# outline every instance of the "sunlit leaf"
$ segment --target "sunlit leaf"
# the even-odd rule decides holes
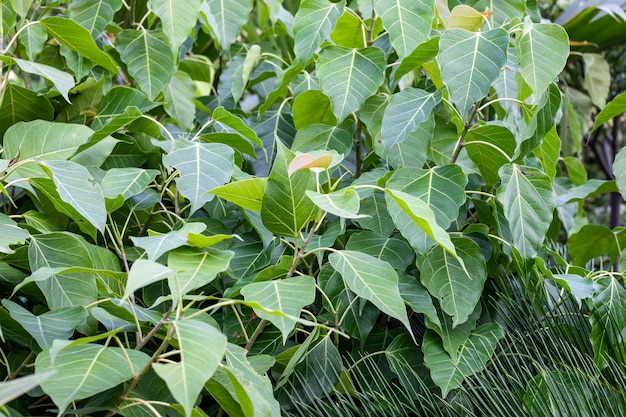
[[[203,8],[207,19],[221,46],[224,50],[228,50],[229,46],[233,43],[239,34],[242,26],[246,23],[253,4],[252,0],[228,1],[230,0],[208,0],[205,4],[209,9]]]
[[[202,3],[200,0],[150,0],[150,8],[161,20],[163,29],[169,40],[173,51],[176,51],[190,34],[198,19]]]
[[[399,58],[401,59],[409,55],[420,44],[426,40],[431,31],[432,21],[435,15],[432,1],[416,0],[379,0],[373,3],[375,12],[382,19],[383,25],[389,34],[391,43]]]
[[[79,0],[70,2],[68,9],[70,18],[88,30],[91,35],[94,39],[102,33],[106,27],[113,19],[115,12],[121,8],[122,4],[122,0],[101,1],[103,0]]]
[[[304,64],[312,57],[317,48],[321,45],[323,41],[328,39],[338,19],[342,13],[344,6],[344,0],[336,2],[331,2],[324,0],[304,0],[296,14],[294,21],[294,51],[297,58]]]
[[[124,293],[122,299],[126,299],[137,290],[145,287],[150,284],[160,281],[173,275],[175,271],[151,260],[139,259],[133,263],[129,272]]]
[[[156,260],[162,255],[173,249],[183,246],[187,243],[187,239],[188,233],[200,233],[206,229],[206,225],[202,223],[194,222],[186,224],[179,229],[164,234],[152,232],[150,236],[136,237],[131,237],[132,242],[137,246],[145,250],[150,260]]]

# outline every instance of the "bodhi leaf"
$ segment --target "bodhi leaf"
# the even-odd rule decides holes
[[[75,210],[87,220],[103,234],[107,218],[104,197],[99,184],[94,183],[94,179],[86,168],[81,165],[71,161],[47,161],[40,164],[51,172],[54,183],[61,199],[72,206]]]
[[[332,252],[328,260],[335,270],[340,273],[349,289],[359,296],[370,301],[383,312],[397,319],[410,329],[406,308],[400,295],[397,272],[386,262],[361,252],[346,250]]]
[[[347,188],[330,193],[322,194],[310,190],[305,193],[310,198],[313,203],[323,210],[343,218],[355,218],[364,217],[363,215],[359,215],[360,201],[358,193],[352,188]]]
[[[4,134],[7,129],[21,121],[50,120],[54,119],[54,108],[47,98],[39,95],[34,91],[18,86],[11,83],[7,83],[3,91],[4,95],[0,108],[0,135]]]
[[[68,9],[70,18],[88,30],[91,35],[94,39],[102,33],[106,27],[113,19],[115,12],[121,8],[122,4],[122,0],[109,0],[105,1],[99,0],[79,0],[70,2]]]
[[[175,271],[151,260],[139,259],[134,262],[130,269],[126,283],[126,287],[121,300],[126,300],[137,290],[145,287],[148,285],[169,277],[173,275]]]
[[[223,50],[228,50],[229,46],[233,43],[239,34],[242,26],[246,23],[253,6],[252,0],[240,0],[236,1],[222,0],[209,0],[204,3],[208,8],[203,5],[203,10],[210,25],[218,40],[220,45]]]
[[[502,27],[484,32],[471,32],[461,29],[449,29],[442,34],[439,44],[441,51],[437,57],[441,72],[442,80],[448,88],[451,98],[458,108],[462,116],[466,119],[469,110],[477,101],[483,99],[487,94],[492,82],[498,78],[501,69],[506,62],[506,51],[509,40],[508,33]]]
[[[346,245],[346,249],[354,251],[359,251],[375,257],[388,263],[397,270],[404,270],[414,261],[414,254],[412,249],[406,241],[397,237],[385,237],[369,231],[365,231],[352,234]]]
[[[279,142],[276,157],[266,185],[261,208],[261,218],[265,227],[275,234],[292,237],[296,237],[314,215],[317,208],[306,195],[306,190],[314,190],[315,182],[311,170],[300,170],[288,175],[289,164],[294,157],[293,153]]]
[[[175,53],[181,45],[189,36],[199,17],[202,1],[198,0],[150,0],[150,8],[161,20],[163,30],[169,39],[172,50]]]
[[[438,246],[432,247],[427,253],[421,264],[420,271],[421,281],[433,296],[439,300],[443,311],[453,317],[453,328],[465,322],[474,310],[480,298],[487,273],[485,261],[479,246],[472,240],[468,238],[457,238],[453,239],[458,256],[463,260],[465,268],[448,253]]]
[[[263,197],[267,180],[267,178],[250,178],[236,181],[235,181],[213,189],[208,192],[233,203],[243,208],[257,212],[261,211]]]
[[[596,281],[596,292],[593,297],[593,306],[590,316],[590,320],[592,329],[590,339],[594,353],[594,361],[601,370],[609,364],[609,358],[616,349],[622,350],[624,341],[623,329],[626,325],[626,291],[621,283],[615,278],[611,276],[605,276]]]
[[[177,303],[180,298],[193,290],[208,284],[216,278],[219,273],[226,271],[235,252],[215,249],[199,250],[195,250],[191,248],[179,248],[168,253],[168,266],[176,273],[168,275],[168,282],[173,298],[173,303]]]
[[[614,173],[617,185],[623,197],[626,198],[626,148],[622,148],[615,158],[613,165],[613,173]]]
[[[47,349],[51,347],[52,343],[55,339],[66,340],[73,334],[75,328],[84,323],[88,313],[84,308],[79,306],[63,308],[44,313],[38,316],[34,315],[23,307],[7,299],[3,299],[2,304],[7,310],[13,319],[19,323],[35,340],[41,349]]]
[[[500,167],[512,161],[517,145],[514,134],[506,127],[495,123],[485,123],[479,122],[471,127],[468,132],[466,138],[466,148],[469,156],[478,167],[485,181],[489,185],[493,185],[499,181],[498,171]]]
[[[41,387],[45,393],[49,395],[59,409],[58,415],[62,415],[71,402],[89,397],[113,387],[132,378],[149,362],[150,358],[146,353],[135,350],[89,344],[67,347],[56,354],[53,363],[50,354],[50,350],[45,350],[37,356],[35,364],[36,375],[50,371],[56,371],[55,377],[42,382]]]
[[[122,60],[127,66],[129,72],[150,100],[154,100],[169,82],[176,69],[175,62],[165,34],[161,31],[151,30],[133,30],[127,29],[119,33],[116,38],[116,48],[119,52]]]
[[[422,348],[424,355],[424,361],[430,370],[430,375],[434,383],[441,388],[444,398],[452,390],[459,387],[465,378],[481,371],[485,368],[487,362],[492,356],[499,341],[504,335],[503,329],[496,323],[486,323],[473,330],[467,340],[459,348],[455,355],[451,355],[444,350],[441,339],[430,329],[425,333]]]
[[[52,377],[56,373],[53,371],[49,371],[49,372],[34,374],[18,378],[5,382],[0,383],[0,404],[4,405],[39,386],[42,382]]]
[[[106,199],[113,199],[120,195],[125,200],[144,191],[147,187],[155,178],[160,173],[155,170],[147,170],[139,168],[112,168],[106,172],[101,182],[102,192]]]
[[[304,64],[312,57],[314,53],[324,40],[328,40],[333,29],[338,19],[341,15],[345,4],[344,0],[340,0],[336,2],[331,2],[324,0],[305,0],[302,3],[295,16],[294,23],[294,51],[297,58]]]
[[[117,65],[113,59],[107,54],[98,48],[89,31],[70,18],[56,17],[48,17],[40,22],[45,28],[51,36],[58,40],[62,44],[96,64],[116,74],[119,72]]]
[[[531,88],[534,94],[538,97],[545,91],[563,69],[569,55],[569,42],[567,33],[563,27],[556,24],[534,23],[530,18],[526,18],[521,36],[517,44],[518,56],[518,67],[521,75]]]
[[[278,311],[286,315],[293,317],[299,317],[301,309],[307,305],[312,304],[315,300],[315,282],[313,278],[308,276],[300,276],[281,280],[274,280],[266,282],[251,283],[242,288],[241,293],[248,302],[255,302],[259,304],[267,310]],[[293,319],[272,314],[266,311],[255,309],[256,314],[263,319],[271,321],[281,332],[285,344],[296,323]]]
[[[33,74],[38,75],[47,79],[52,82],[59,92],[67,102],[70,102],[68,94],[70,90],[75,86],[74,78],[69,74],[51,66],[25,60],[4,56],[0,56],[0,60],[9,63],[15,62],[21,70]]]
[[[411,54],[416,47],[426,40],[431,31],[432,21],[434,17],[434,9],[432,1],[418,0],[379,0],[373,2],[376,13],[382,19],[383,25],[389,34],[391,43],[399,58],[401,59]]]
[[[552,220],[553,211],[556,206],[555,198],[550,177],[539,169],[513,164],[507,164],[500,169],[499,174],[502,181],[497,193],[497,197],[504,207],[504,213],[512,233],[512,243],[524,259],[530,259],[534,257],[544,241],[548,229]]]
[[[369,96],[373,96],[384,81],[384,72],[386,65],[384,53],[381,49],[374,47],[355,49],[337,46],[330,46],[322,49],[319,55],[317,71],[321,89],[331,100],[333,111],[340,123],[351,113],[358,110]]]
[[[192,127],[195,116],[195,106],[194,102],[196,90],[194,82],[188,74],[182,71],[178,71],[174,73],[164,91],[165,107],[166,112],[175,120],[180,128],[184,130],[188,130]]]
[[[7,254],[11,254],[15,252],[10,246],[12,245],[23,244],[30,235],[27,231],[19,227],[17,223],[4,213],[0,213],[0,252]]]
[[[321,123],[316,123],[308,125],[303,128],[298,130],[291,148],[293,151],[308,152],[318,150],[333,150],[342,155],[347,156],[352,147],[353,142],[354,122],[348,119],[338,126],[334,126]]]
[[[145,250],[150,260],[156,260],[162,255],[171,250],[187,244],[189,233],[199,234],[206,229],[206,224],[197,222],[191,222],[183,226],[179,229],[164,234],[153,232],[149,232],[150,236],[138,237],[132,237],[130,238],[135,245]]]
[[[382,122],[382,137],[385,147],[390,148],[395,145],[404,141],[409,134],[417,130],[420,124],[428,120],[434,107],[441,101],[442,95],[440,90],[434,93],[429,93],[423,90],[415,88],[407,88],[398,93],[393,94],[388,105],[385,110]]]
[[[626,111],[626,91],[617,96],[607,104],[605,108],[597,115],[594,125],[594,130],[603,125],[603,124]]]
[[[214,195],[207,193],[213,189],[224,184],[229,181],[234,169],[234,152],[232,148],[223,144],[194,142],[182,139],[174,142],[171,150],[163,159],[165,166],[176,168],[180,175],[176,182],[179,192],[191,202],[191,213],[195,212],[205,204],[213,199]]]
[[[190,417],[198,396],[219,365],[223,358],[226,350],[227,338],[219,330],[207,323],[196,320],[176,320],[171,323],[177,335],[176,340],[180,354],[180,362],[164,364],[158,363],[153,364],[154,371],[164,380],[175,399],[183,405],[186,417]]]

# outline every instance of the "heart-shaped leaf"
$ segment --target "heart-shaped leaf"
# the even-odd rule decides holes
[[[294,31],[294,51],[296,56],[304,65],[313,55],[322,42],[329,39],[330,34],[343,11],[345,1],[341,0],[337,2],[331,2],[324,0],[305,0],[302,3],[295,16],[293,29]]]
[[[409,55],[420,44],[426,40],[431,31],[432,23],[434,16],[434,6],[431,1],[419,0],[379,0],[374,2],[374,9],[377,15],[382,19],[383,25],[389,34],[391,43],[399,58],[401,59]]]
[[[202,1],[198,0],[150,0],[150,8],[161,20],[163,29],[169,40],[173,51],[176,51],[190,34],[198,19],[200,12]]]

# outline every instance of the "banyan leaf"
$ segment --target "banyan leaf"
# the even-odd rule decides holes
[[[355,49],[337,46],[329,46],[320,51],[318,61],[317,74],[320,80],[320,86],[322,90],[331,100],[333,111],[340,123],[351,113],[358,110],[368,97],[374,95],[384,80],[384,72],[386,63],[383,51],[376,47],[371,47]]]

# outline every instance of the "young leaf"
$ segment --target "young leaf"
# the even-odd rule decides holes
[[[536,168],[526,167],[515,164],[507,164],[500,169],[499,174],[502,182],[498,190],[497,197],[504,207],[504,213],[511,229],[513,241],[511,242],[524,259],[530,259],[534,257],[544,241],[548,229],[552,220],[553,212],[556,205],[555,199],[550,178],[544,173]]]
[[[332,163],[333,159],[331,154],[323,154],[320,156],[316,157],[310,154],[305,153],[303,154],[299,154],[294,157],[290,163],[288,169],[288,176],[292,175],[294,171],[295,172],[299,170],[313,168],[319,168],[328,169]]]
[[[315,183],[312,173],[308,170],[297,171],[290,176],[288,172],[289,164],[295,155],[279,142],[277,153],[274,164],[266,185],[261,208],[261,218],[265,227],[277,235],[296,237],[314,215],[317,208],[306,195],[306,190],[313,190]]]
[[[330,46],[322,49],[319,54],[317,72],[320,82],[321,89],[331,100],[333,111],[340,123],[351,113],[358,110],[363,104],[367,98],[375,94],[377,90],[384,81],[384,72],[386,65],[385,56],[381,49],[373,47],[354,49],[337,46]]]
[[[517,44],[518,56],[518,64],[520,73],[538,98],[549,86],[563,69],[569,55],[569,42],[567,33],[563,27],[557,24],[535,23],[527,17],[524,23],[522,35],[519,39]]]
[[[132,378],[149,362],[150,358],[146,353],[135,350],[118,348],[88,343],[63,349],[56,355],[53,363],[50,356],[50,350],[45,350],[38,355],[35,364],[35,374],[41,374],[50,371],[56,371],[55,377],[41,382],[41,387],[45,393],[49,395],[58,408],[60,416],[64,412],[71,402],[89,397],[114,387]]]
[[[379,0],[374,2],[373,1],[375,13],[382,19],[383,25],[389,34],[391,44],[401,60],[411,54],[416,47],[427,39],[431,31],[432,23],[435,13],[432,1],[420,0]]]
[[[390,148],[395,145],[404,141],[409,134],[417,130],[420,124],[428,120],[434,107],[441,101],[442,95],[440,90],[434,93],[429,93],[423,90],[415,88],[406,88],[400,92],[392,95],[389,104],[385,110],[382,122],[382,137],[385,147]]]
[[[60,17],[48,17],[40,22],[45,28],[51,36],[58,40],[62,44],[93,62],[118,75],[119,70],[117,65],[113,59],[107,54],[99,49],[88,31],[78,23],[71,19]]]
[[[177,342],[180,353],[180,362],[165,364],[157,363],[153,364],[154,371],[164,380],[175,399],[183,405],[186,417],[190,417],[198,396],[219,365],[223,358],[226,350],[227,338],[216,328],[204,322],[197,320],[178,320],[171,322],[177,336]]]
[[[398,284],[398,276],[395,270],[386,262],[361,252],[346,250],[332,252],[328,260],[335,270],[340,273],[349,289],[359,296],[370,301],[383,312],[399,320],[410,330],[406,308],[400,294]]]
[[[234,166],[234,150],[225,144],[192,142],[184,139],[174,141],[171,151],[163,159],[165,166],[176,168],[180,175],[176,182],[179,192],[191,202],[191,213],[195,212],[205,204],[213,199],[214,195],[207,193],[211,190],[228,182],[233,172]]]
[[[294,52],[299,61],[305,64],[313,55],[322,42],[329,39],[330,34],[335,26],[336,22],[342,13],[345,4],[344,0],[336,2],[331,2],[324,0],[305,0],[302,3],[295,16],[294,23]]]
[[[420,279],[432,295],[439,300],[443,311],[453,317],[453,328],[465,322],[474,310],[480,298],[487,273],[485,261],[478,245],[472,240],[468,238],[457,238],[453,240],[458,255],[463,261],[465,267],[439,246],[434,246],[429,250],[421,263],[420,270]]]
[[[162,31],[134,30],[127,29],[120,32],[116,38],[116,48],[119,52],[122,60],[127,66],[129,72],[150,100],[154,100],[169,82],[176,69],[175,61],[166,36]]]
[[[246,179],[235,181],[213,189],[208,192],[233,203],[243,208],[257,212],[261,211],[263,197],[267,180],[266,178],[250,178]]]
[[[150,0],[150,8],[161,20],[162,24],[162,28],[169,40],[173,52],[175,53],[183,42],[188,38],[198,19],[202,3],[202,0]]]
[[[249,284],[242,288],[241,293],[248,302],[256,302],[266,309],[280,312],[291,317],[299,317],[301,309],[307,305],[312,304],[315,300],[315,283],[313,278],[308,276],[301,276],[280,280],[274,280],[266,282],[258,282]],[[261,318],[269,321],[281,330],[283,340],[285,344],[292,330],[294,329],[296,322],[289,318],[273,314],[259,309],[255,309],[256,314]]]
[[[471,32],[461,29],[448,29],[442,35],[439,43],[440,51],[437,60],[441,69],[441,76],[443,81],[448,88],[451,98],[458,108],[463,117],[467,118],[469,109],[478,101],[484,98],[487,94],[492,82],[498,78],[501,69],[506,62],[506,52],[509,40],[508,33],[502,27],[484,32]]]

